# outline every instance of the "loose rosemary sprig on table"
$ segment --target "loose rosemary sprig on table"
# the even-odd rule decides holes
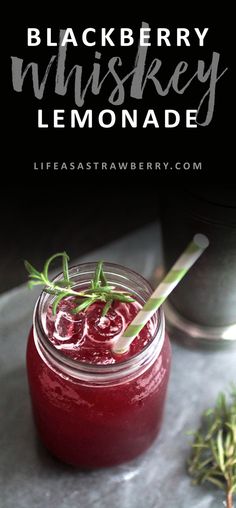
[[[96,266],[93,279],[91,280],[90,287],[83,291],[78,291],[73,288],[73,282],[70,278],[68,265],[69,257],[65,251],[61,253],[57,253],[52,256],[46,261],[42,273],[35,269],[28,261],[24,261],[25,267],[29,274],[29,280],[28,284],[29,288],[39,285],[43,285],[45,292],[56,296],[52,304],[52,308],[53,314],[56,314],[57,308],[60,301],[69,296],[73,296],[78,304],[72,311],[75,314],[87,308],[96,301],[100,301],[104,302],[104,307],[102,313],[104,317],[109,310],[114,300],[118,300],[122,302],[133,302],[134,300],[128,292],[115,290],[114,286],[109,285],[103,270],[103,262],[99,261]],[[51,264],[55,259],[62,257],[62,266],[63,278],[59,281],[50,280],[48,272]]]
[[[202,419],[202,425],[194,434],[194,441],[192,445],[192,453],[188,463],[188,472],[194,479],[193,484],[201,484],[205,482],[209,482],[224,490],[226,494],[226,504],[227,508],[233,508],[233,496],[236,491],[236,389],[234,389],[231,398],[231,403],[227,401],[224,394],[219,395],[214,408],[205,412]]]

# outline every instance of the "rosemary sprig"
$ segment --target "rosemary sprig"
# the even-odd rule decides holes
[[[188,472],[194,479],[193,484],[201,484],[205,482],[209,482],[221,489],[225,490],[226,496],[226,504],[227,508],[233,508],[233,496],[236,491],[236,390],[234,387],[231,397],[231,402],[227,402],[225,395],[221,393],[218,397],[214,408],[209,410],[204,413],[201,426],[194,434],[194,438],[191,456],[188,462]]]
[[[73,288],[73,283],[70,279],[68,261],[69,261],[69,257],[66,252],[53,254],[45,263],[42,272],[40,272],[27,261],[24,262],[26,270],[29,274],[29,280],[28,285],[30,289],[38,285],[43,285],[46,292],[55,296],[52,306],[52,310],[54,315],[56,314],[57,308],[60,301],[67,297],[71,296],[75,297],[75,301],[79,304],[71,311],[76,314],[83,310],[87,309],[90,305],[97,301],[101,301],[104,302],[104,307],[102,312],[102,316],[105,316],[109,310],[114,300],[118,300],[122,302],[133,302],[134,300],[128,292],[115,290],[115,288],[108,283],[103,268],[103,262],[99,261],[97,264],[94,275],[89,288],[83,291],[78,291]],[[62,266],[63,278],[59,281],[55,282],[49,278],[49,270],[54,259],[62,257]]]

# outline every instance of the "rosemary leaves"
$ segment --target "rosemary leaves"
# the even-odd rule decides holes
[[[194,440],[192,446],[192,452],[188,464],[188,472],[193,478],[193,484],[200,484],[209,482],[226,491],[226,504],[227,508],[233,508],[233,494],[236,493],[236,390],[234,389],[229,403],[224,394],[219,394],[215,407],[205,412],[202,419],[202,423],[200,427],[194,434]]]
[[[39,285],[43,285],[46,292],[55,296],[52,306],[53,313],[56,314],[58,304],[59,304],[62,299],[73,296],[77,305],[72,312],[77,313],[87,308],[95,302],[100,301],[104,302],[104,306],[102,314],[104,317],[115,300],[123,302],[133,302],[134,300],[128,292],[115,290],[115,287],[110,285],[106,278],[103,268],[103,264],[102,260],[97,263],[93,278],[91,281],[89,288],[82,291],[77,291],[75,286],[73,288],[73,282],[70,278],[68,262],[69,261],[69,257],[66,252],[61,252],[53,255],[46,261],[42,272],[40,272],[27,261],[25,261],[25,267],[29,274],[29,288]],[[55,259],[62,257],[62,268],[63,278],[59,281],[55,281],[50,279],[48,274],[51,264]]]

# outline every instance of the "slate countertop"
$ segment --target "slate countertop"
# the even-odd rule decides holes
[[[213,404],[219,391],[227,391],[231,382],[235,379],[236,349],[214,351],[186,348],[172,341],[173,359],[164,424],[158,439],[147,453],[130,463],[113,468],[89,472],[79,471],[58,462],[52,458],[37,440],[32,422],[25,367],[25,350],[27,334],[31,324],[33,307],[38,294],[36,290],[30,291],[23,285],[0,296],[0,493],[0,507],[5,508],[175,508],[223,508],[224,495],[214,488],[194,487],[186,473],[185,466],[189,451],[189,439],[185,432],[198,426],[202,411]],[[77,260],[81,262],[102,259],[120,263],[130,267],[151,279],[156,268],[162,266],[161,236],[158,223],[154,223]]]

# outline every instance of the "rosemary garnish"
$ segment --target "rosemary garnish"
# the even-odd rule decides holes
[[[219,394],[215,407],[205,412],[202,419],[202,425],[194,434],[194,441],[192,445],[192,453],[188,463],[188,472],[194,479],[193,484],[201,484],[208,481],[226,492],[226,504],[227,508],[233,508],[233,495],[236,491],[236,390],[234,389],[231,398],[231,403],[227,402],[226,398],[224,394]]]
[[[56,296],[51,307],[55,316],[59,302],[68,296],[73,296],[78,304],[72,311],[75,314],[87,308],[95,302],[100,301],[104,302],[104,307],[102,312],[102,316],[105,316],[110,308],[114,300],[118,300],[122,302],[133,302],[134,300],[128,292],[115,290],[115,287],[110,285],[107,280],[103,268],[103,262],[99,261],[97,264],[94,275],[89,288],[83,291],[78,291],[73,288],[73,283],[70,279],[68,263],[69,257],[65,251],[52,256],[46,261],[42,272],[37,271],[28,261],[24,261],[25,267],[29,274],[29,280],[28,284],[29,288],[39,285],[43,285],[45,292]],[[63,278],[59,281],[50,280],[48,272],[51,264],[55,259],[61,257],[62,259],[62,266]]]

